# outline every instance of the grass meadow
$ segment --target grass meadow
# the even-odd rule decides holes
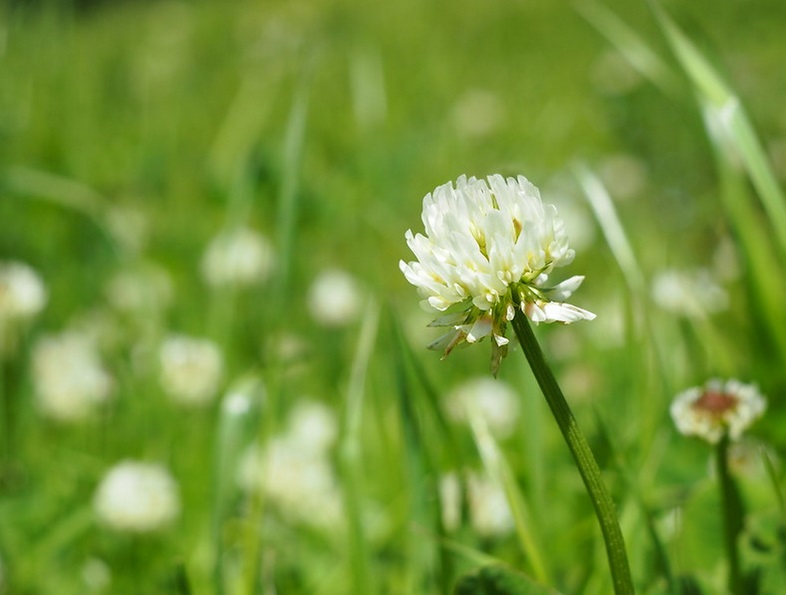
[[[576,256],[565,275],[587,276],[572,302],[597,314],[595,321],[537,326],[534,332],[596,456],[617,509],[637,594],[725,594],[730,563],[723,536],[733,522],[746,593],[777,594],[786,591],[786,429],[786,103],[786,5],[776,0],[679,3],[611,0],[475,2],[241,1],[95,1],[5,2],[0,10],[0,551],[0,594],[359,595],[455,593],[610,594],[612,585],[600,531],[576,468],[520,349],[512,348],[495,381],[489,371],[489,339],[444,358],[425,347],[439,336],[397,263],[412,260],[403,233],[422,231],[421,201],[434,187],[464,175],[525,175],[562,216]],[[675,395],[714,377],[755,384],[767,399],[767,411],[730,449],[729,467],[738,498],[731,509],[721,503],[712,445],[678,432],[668,412]],[[498,563],[513,574],[493,585],[461,578]],[[11,288],[10,262],[27,266],[25,291]]]

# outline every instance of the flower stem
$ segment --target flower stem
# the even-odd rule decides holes
[[[724,535],[728,564],[728,592],[733,595],[743,595],[743,589],[737,544],[737,540],[742,529],[741,518],[741,504],[738,492],[729,471],[728,462],[728,454],[729,438],[726,434],[717,445],[716,456],[716,468],[721,496],[721,502],[723,513]]]
[[[513,323],[514,330],[529,364],[574,459],[594,507],[605,543],[614,587],[615,595],[628,595],[634,593],[623,536],[619,526],[613,501],[602,479],[600,470],[589,446],[553,374],[546,361],[526,316],[517,307]]]

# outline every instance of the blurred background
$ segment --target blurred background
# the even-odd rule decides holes
[[[578,477],[521,354],[510,353],[497,381],[490,382],[488,344],[458,351],[444,361],[426,347],[438,335],[397,266],[410,258],[403,232],[421,230],[421,200],[436,186],[466,175],[526,175],[560,211],[577,255],[566,275],[587,275],[573,302],[598,314],[597,321],[536,331],[598,455],[620,507],[640,592],[667,593],[670,576],[685,575],[710,594],[719,582],[719,532],[707,445],[677,435],[667,411],[674,394],[716,375],[756,383],[769,398],[769,411],[753,432],[758,441],[739,451],[741,483],[751,509],[752,545],[745,563],[760,569],[764,587],[783,580],[784,542],[776,534],[782,473],[786,340],[784,254],[777,202],[786,174],[786,6],[777,0],[664,2],[663,6],[746,110],[761,151],[754,164],[711,124],[733,102],[710,105],[646,2],[456,2],[155,1],[7,2],[0,12],[0,593],[447,593],[458,576],[489,559],[504,561],[565,593],[609,593],[602,545]],[[479,407],[510,474],[508,479],[481,454],[483,428],[469,427],[467,408]]]

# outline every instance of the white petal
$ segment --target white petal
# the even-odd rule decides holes
[[[542,310],[546,318],[544,322],[561,322],[567,324],[581,320],[593,320],[596,316],[595,314],[567,303],[547,302],[542,305]]]
[[[492,332],[493,324],[492,316],[482,316],[474,323],[466,337],[467,342],[472,343],[476,342],[490,334]]]
[[[493,338],[497,345],[501,346],[509,344],[510,340],[505,337],[501,335],[499,335],[495,333],[494,335],[493,333]]]
[[[542,291],[552,300],[558,302],[562,302],[571,296],[579,287],[582,283],[585,277],[583,276],[574,276],[550,288],[542,288]]]

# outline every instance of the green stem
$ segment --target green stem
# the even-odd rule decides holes
[[[605,543],[614,587],[615,595],[629,595],[634,593],[623,536],[618,523],[614,503],[602,479],[600,470],[589,446],[553,374],[546,361],[526,316],[517,308],[513,323],[513,327],[529,364],[574,459],[594,507]]]
[[[743,595],[743,587],[742,583],[737,542],[742,529],[741,516],[741,506],[740,497],[729,471],[728,462],[728,454],[729,438],[726,434],[717,445],[716,456],[716,468],[721,496],[721,502],[723,514],[724,532],[724,537],[728,563],[728,591],[733,595]]]

